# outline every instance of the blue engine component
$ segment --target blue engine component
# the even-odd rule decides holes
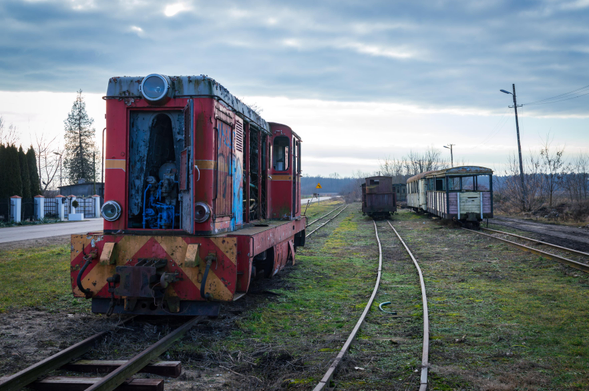
[[[151,176],[147,178],[148,184],[144,192],[143,203],[143,228],[158,229],[175,229],[175,211],[176,189],[177,181],[174,180],[175,176],[171,169],[174,168],[172,163],[166,163],[160,170],[160,175],[163,179],[156,184],[156,179]]]
[[[175,223],[175,206],[163,203],[161,198],[161,188],[164,181],[160,181],[157,186],[157,190],[153,191],[149,193],[149,198],[147,198],[148,193],[152,185],[148,185],[144,193],[143,222],[143,228],[160,229],[170,229],[174,227]]]

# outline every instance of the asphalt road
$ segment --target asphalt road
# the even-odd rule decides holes
[[[79,222],[67,222],[52,224],[36,225],[32,225],[4,228],[0,228],[0,243],[6,243],[26,240],[37,239],[75,234],[81,234],[94,231],[101,231],[103,228],[103,218],[94,218]],[[308,199],[304,199],[300,201],[303,206],[306,205]],[[332,197],[321,197],[318,201],[324,201]],[[316,198],[311,202],[317,202]]]
[[[103,218],[94,218],[79,222],[67,222],[51,224],[35,225],[29,225],[5,228],[0,228],[0,243],[5,243],[25,240],[38,239],[55,236],[59,236],[85,233],[93,231],[101,231],[103,228]]]

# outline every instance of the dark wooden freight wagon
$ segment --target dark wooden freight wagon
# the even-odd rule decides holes
[[[377,176],[365,178],[365,183],[362,184],[362,213],[375,218],[387,218],[388,216],[396,211],[396,195],[392,185],[392,177],[384,176]]]

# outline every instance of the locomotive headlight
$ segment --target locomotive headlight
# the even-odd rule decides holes
[[[111,200],[104,203],[101,209],[101,214],[105,220],[110,221],[108,222],[116,221],[121,215],[122,208],[118,202],[114,201]]]
[[[167,97],[170,87],[170,82],[167,76],[162,75],[158,74],[150,74],[144,78],[141,84],[141,90],[144,98],[150,102],[158,102]]]
[[[205,203],[201,202],[199,202],[195,204],[195,221],[198,223],[203,223],[209,219],[211,214],[211,210],[209,206]]]

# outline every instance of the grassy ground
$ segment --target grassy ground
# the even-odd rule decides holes
[[[400,233],[404,235],[420,261],[427,284],[432,338],[431,356],[433,389],[530,390],[589,390],[589,330],[584,326],[589,312],[586,305],[589,298],[589,279],[585,274],[537,256],[514,249],[508,245],[461,230],[444,228],[439,224],[413,215],[401,216],[402,221],[397,223]]]
[[[431,325],[430,390],[589,390],[589,333],[586,327],[589,279],[575,270],[459,229],[446,227],[439,222],[407,212],[402,212],[394,217],[394,224],[419,259],[426,281]],[[254,299],[250,312],[236,321],[232,333],[201,339],[198,349],[202,356],[195,363],[213,363],[241,374],[243,387],[310,389],[317,383],[345,341],[370,295],[376,274],[377,256],[372,222],[360,214],[357,205],[353,205],[316,237],[309,238],[306,247],[299,252],[297,266],[282,276],[274,295]],[[339,390],[406,390],[418,388],[421,356],[422,328],[422,311],[416,271],[385,223],[379,222],[384,253],[382,285],[368,318],[336,377]],[[378,303],[391,302],[386,308],[396,311],[397,316],[378,311]]]
[[[420,262],[427,288],[431,327],[430,368],[430,390],[473,390],[496,391],[521,390],[589,390],[589,331],[586,325],[588,315],[589,277],[576,270],[460,229],[445,226],[440,221],[403,211],[395,215],[393,223]],[[184,379],[190,385],[205,385],[209,388],[270,389],[312,389],[341,348],[361,313],[372,291],[378,260],[372,220],[361,215],[358,204],[353,204],[335,220],[307,240],[306,246],[298,251],[296,265],[275,278],[255,283],[251,293],[242,300],[224,306],[220,317],[192,331],[163,357],[167,359],[180,359],[187,370]],[[417,272],[385,222],[378,222],[384,254],[382,283],[374,305],[335,378],[338,390],[411,390],[418,389],[423,320]],[[64,313],[86,308],[87,304],[70,298],[68,247],[58,246],[53,248],[0,252],[0,302],[3,309],[41,307]],[[336,203],[331,201],[310,206],[307,213],[310,221],[334,208]],[[396,311],[396,315],[378,311],[378,303],[391,302],[385,309]]]
[[[37,308],[52,311],[58,311],[67,309],[89,311],[89,303],[75,299],[71,296],[70,274],[69,275],[70,263],[69,245],[54,245],[48,247],[23,249],[6,251],[0,250],[0,307],[0,312],[25,308]]]

